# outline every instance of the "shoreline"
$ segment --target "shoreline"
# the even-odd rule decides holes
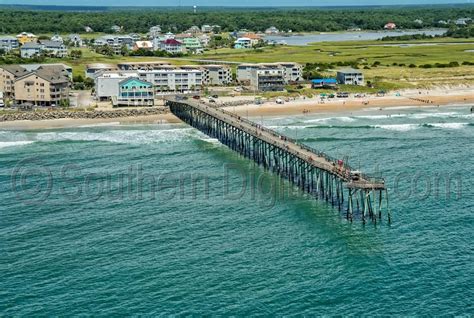
[[[474,94],[470,93],[470,89],[452,91],[451,93],[445,91],[434,94],[428,91],[421,95],[419,91],[407,91],[399,96],[387,96],[379,97],[369,96],[361,98],[334,99],[321,102],[319,98],[299,98],[280,104],[270,101],[260,105],[252,104],[222,107],[226,110],[234,111],[241,116],[258,117],[267,117],[287,115],[302,115],[328,113],[350,113],[367,109],[382,110],[398,107],[440,107],[453,106],[466,107],[474,105]],[[17,120],[0,122],[0,130],[26,130],[72,128],[79,128],[83,126],[113,125],[150,124],[181,123],[181,121],[171,113],[165,113],[138,116],[107,118],[71,118],[36,120]],[[425,102],[419,100],[430,101]]]
[[[411,107],[435,107],[458,106],[470,106],[474,105],[474,94],[438,95],[414,95],[389,96],[379,97],[351,98],[344,100],[327,100],[323,103],[317,102],[320,100],[313,98],[299,99],[279,104],[272,102],[261,105],[257,105],[253,104],[233,107],[225,107],[226,110],[235,112],[242,116],[262,116],[293,115],[302,115],[322,113],[350,113],[354,111],[359,111],[370,108],[377,109],[385,109],[402,106]]]

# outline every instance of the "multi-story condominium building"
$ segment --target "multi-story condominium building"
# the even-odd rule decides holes
[[[141,62],[136,61],[138,62],[130,62],[118,63],[117,65],[118,69],[123,70],[151,70],[160,69],[167,66],[171,66],[171,63],[164,61],[145,61]]]
[[[101,74],[95,78],[95,96],[97,100],[102,101],[107,100],[111,100],[119,96],[119,84],[124,80],[131,78],[137,78],[139,74],[135,71],[106,71]]]
[[[4,36],[0,37],[0,50],[5,50],[3,51],[9,52],[12,50],[20,48],[19,47],[19,43],[18,39],[12,36]]]
[[[302,74],[302,65],[297,63],[289,62],[278,62],[276,63],[270,63],[248,64],[241,64],[237,66],[237,81],[244,84],[248,84],[250,82],[251,74],[252,70],[262,68],[270,68],[283,69],[283,75],[285,83],[286,84],[293,82],[303,81]]]
[[[354,69],[347,69],[343,70],[337,71],[336,80],[337,78],[338,83],[342,84],[355,85],[364,85],[364,76],[362,72],[358,70]]]
[[[284,72],[285,85],[286,84],[293,82],[298,82],[303,80],[302,76],[303,70],[303,66],[300,64],[292,62],[278,62],[274,63],[266,63],[258,64],[265,67],[270,67],[283,68]]]
[[[248,84],[250,83],[251,73],[252,70],[257,69],[263,65],[259,64],[245,63],[246,64],[241,64],[237,66],[236,74],[237,76],[237,81],[240,83],[244,84]]]
[[[143,81],[137,78],[128,78],[123,80],[119,84],[119,93],[117,98],[112,98],[114,106],[153,106],[154,102],[154,91],[153,86],[150,82]]]
[[[201,90],[203,81],[203,71],[199,69],[189,68],[190,69],[174,68],[163,68],[163,69],[147,71],[138,71],[140,79],[152,83],[155,90],[155,94],[159,95],[163,95],[177,93],[192,93]]]
[[[4,93],[4,99],[14,99],[14,95],[15,91],[14,84],[17,78],[21,77],[26,74],[29,73],[26,69],[19,65],[2,65],[0,68],[0,91]]]
[[[252,89],[256,91],[283,91],[285,83],[284,76],[284,68],[277,68],[271,67],[272,68],[262,67],[257,69],[253,69],[251,72],[250,84]]]
[[[70,78],[64,75],[64,69],[59,66],[51,66],[47,67],[39,67],[36,71],[27,73],[17,78],[14,83],[15,99],[16,103],[30,103],[34,105],[45,106],[56,106],[69,102],[69,96]]]
[[[216,85],[218,86],[223,85],[227,85],[232,83],[232,72],[230,67],[221,65],[204,65],[200,67],[203,71],[203,85]]]
[[[26,32],[23,32],[17,35],[17,39],[21,45],[22,45],[29,42],[37,42],[38,38],[34,34]]]

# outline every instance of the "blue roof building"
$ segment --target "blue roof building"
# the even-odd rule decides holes
[[[314,79],[310,82],[312,82],[312,88],[333,88],[337,87],[337,80],[333,78],[324,78],[322,79]]]

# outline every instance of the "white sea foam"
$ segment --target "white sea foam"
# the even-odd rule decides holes
[[[101,127],[114,126],[118,126],[122,124],[119,122],[108,122],[106,123],[102,123],[92,124],[77,126],[80,128],[86,128]]]
[[[313,119],[305,120],[304,123],[316,123],[325,122],[329,120],[330,119],[332,118],[317,118]]]
[[[444,112],[440,113],[423,113],[413,114],[408,117],[410,117],[416,119],[435,118],[442,118],[457,117],[461,115],[460,113],[454,112]]]
[[[354,122],[356,119],[352,117],[344,116],[339,116],[335,117],[319,118],[310,119],[302,121],[305,123],[324,123],[329,121],[334,120],[345,122]]]
[[[427,125],[429,125],[436,128],[449,129],[461,129],[467,125],[469,123],[431,123]]]
[[[357,119],[355,119],[351,117],[335,117],[334,119],[344,122],[353,122]]]
[[[375,125],[374,127],[388,130],[404,132],[406,131],[410,131],[418,128],[420,126],[417,124],[394,124],[390,125]]]
[[[9,141],[5,142],[0,142],[0,149],[3,148],[9,147],[22,146],[27,145],[35,142],[33,141]]]
[[[375,119],[373,120],[380,119],[399,118],[404,118],[410,116],[407,114],[388,114],[384,115],[372,115],[356,116],[353,118],[362,119]]]
[[[74,141],[101,141],[115,143],[140,144],[144,144],[179,141],[191,138],[195,135],[195,130],[192,128],[183,128],[179,129],[135,130],[109,130],[102,132],[90,132],[86,131],[72,132],[56,132],[38,133],[35,138],[40,141],[61,141],[65,140]]]

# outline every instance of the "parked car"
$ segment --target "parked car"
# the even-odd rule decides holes
[[[210,98],[209,97],[209,102],[212,103],[216,103],[216,101],[214,99]]]
[[[200,98],[200,96],[199,95],[195,95],[194,97],[193,95],[193,99],[199,100]]]
[[[284,104],[284,101],[282,99],[278,98],[277,100],[276,98],[276,103],[279,104]]]
[[[219,96],[215,94],[216,95],[212,95],[212,97],[217,99]]]

